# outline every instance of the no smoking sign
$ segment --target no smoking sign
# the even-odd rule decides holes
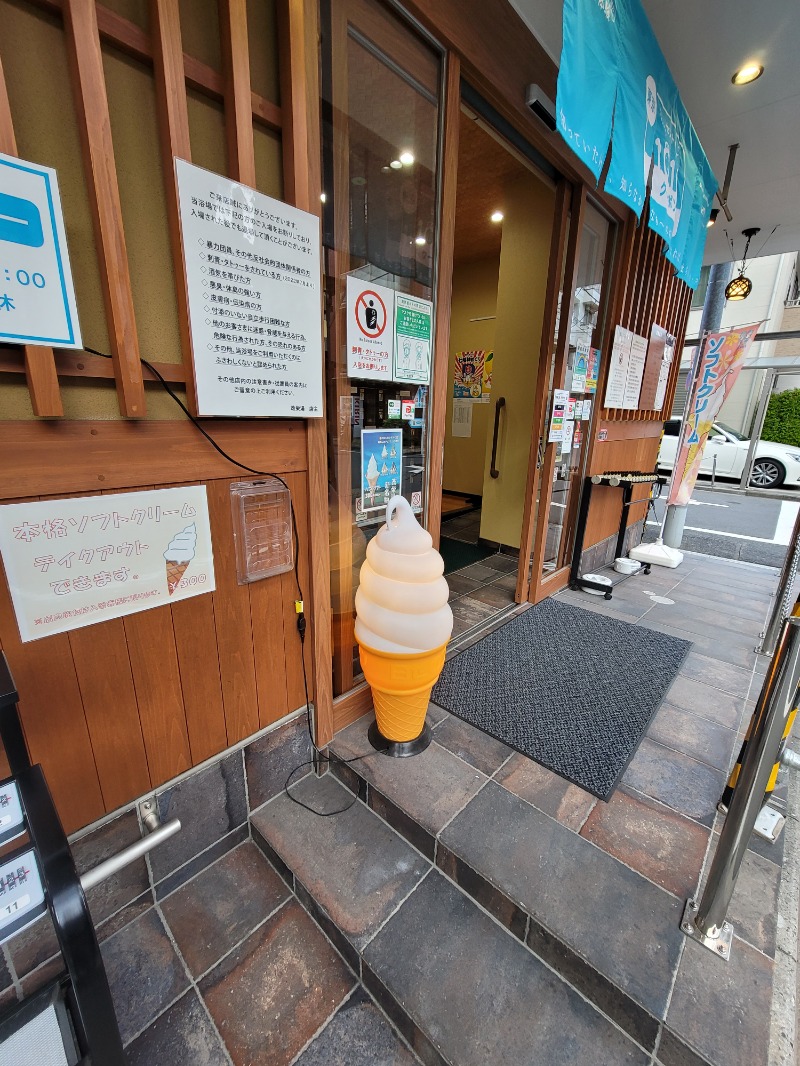
[[[348,375],[354,378],[391,381],[393,374],[394,338],[394,290],[358,278],[347,277],[347,353]]]

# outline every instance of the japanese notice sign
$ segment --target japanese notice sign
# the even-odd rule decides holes
[[[672,362],[674,357],[675,339],[667,330],[657,324],[653,324],[648,345],[640,402],[640,406],[645,409],[662,410]]]
[[[409,381],[429,384],[430,379],[432,329],[432,305],[430,301],[421,298],[395,293],[395,330],[394,377],[396,381]]]
[[[631,342],[628,363],[628,369],[625,383],[623,408],[633,410],[638,409],[647,352],[647,338],[631,333]]]
[[[390,499],[402,491],[402,429],[363,429],[361,436],[361,451],[362,501],[361,510],[365,513],[383,509]]]
[[[322,360],[319,221],[315,216],[182,160],[175,160],[176,167],[198,412],[207,416],[322,417]]]
[[[0,154],[0,342],[20,344],[45,344],[68,348],[83,348],[56,172],[52,169]]]
[[[570,398],[568,390],[561,390],[557,389],[553,391],[552,410],[548,435],[548,442],[559,442],[563,440],[564,432],[564,425],[568,402]]]
[[[390,382],[393,376],[394,326],[394,290],[349,275],[346,280],[347,322],[347,370],[350,377]]]
[[[632,333],[622,326],[617,326],[615,331],[610,360],[604,400],[604,407],[609,408],[623,408],[625,404],[625,397],[626,385],[630,360]]]
[[[595,393],[597,388],[601,351],[597,348],[590,348],[587,370],[586,387],[586,392]]]
[[[201,485],[167,489],[25,503],[0,506],[0,550],[23,643],[215,590],[215,584],[206,488]]]
[[[572,374],[571,391],[581,393],[586,391],[590,354],[590,349],[589,345],[579,343],[576,347],[572,369]]]

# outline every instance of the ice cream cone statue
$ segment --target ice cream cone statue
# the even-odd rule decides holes
[[[185,572],[195,555],[197,538],[195,522],[186,527],[174,537],[164,553],[168,591],[169,595],[172,596],[180,584]]]
[[[444,664],[446,646],[452,632],[453,618],[448,602],[449,588],[443,575],[444,561],[433,547],[430,535],[418,523],[407,500],[395,495],[387,504],[386,523],[369,543],[355,602],[356,609],[355,636],[359,645],[362,670],[372,689],[378,732],[384,740],[400,744],[420,738],[425,728],[425,718],[431,690]]]

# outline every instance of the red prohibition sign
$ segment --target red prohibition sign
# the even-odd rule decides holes
[[[370,290],[366,290],[361,293],[356,301],[355,310],[356,321],[359,329],[363,334],[371,339],[377,339],[382,335],[386,327],[387,319],[387,314],[384,302],[376,292]]]

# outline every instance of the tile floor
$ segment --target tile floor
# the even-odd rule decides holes
[[[193,1066],[370,1066],[532,1064],[679,1066],[762,1066],[766,1061],[782,846],[752,841],[730,911],[737,938],[726,966],[680,934],[682,900],[700,883],[721,824],[714,809],[766,667],[752,652],[777,575],[773,570],[689,556],[680,570],[655,572],[620,584],[611,601],[566,591],[561,598],[593,611],[689,638],[695,644],[615,794],[607,805],[432,705],[429,712],[435,740],[424,754],[403,762],[373,755],[319,778],[309,775],[296,785],[296,796],[323,812],[355,804],[335,817],[318,818],[273,789],[250,818],[250,838],[105,938],[103,949],[130,1064]],[[364,718],[337,736],[333,749],[342,759],[367,754]]]

